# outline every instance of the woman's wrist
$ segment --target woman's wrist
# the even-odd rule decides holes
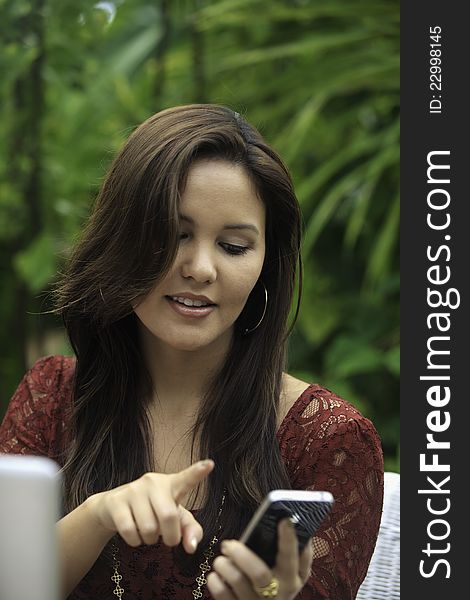
[[[100,517],[100,505],[103,499],[103,495],[107,492],[101,492],[92,495],[85,500],[81,507],[87,514],[87,520],[91,521],[96,528],[96,533],[105,544],[111,539],[116,532],[115,530],[105,526]]]
[[[91,496],[76,508],[61,519],[58,524],[58,535],[60,552],[62,567],[61,565],[64,598],[71,593],[95,562],[105,546],[113,536],[115,531],[105,527],[99,516],[99,508],[101,503],[100,494]]]

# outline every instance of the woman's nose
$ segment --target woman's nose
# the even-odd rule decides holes
[[[211,250],[204,245],[199,245],[191,244],[186,247],[183,252],[181,267],[182,276],[185,278],[191,278],[200,283],[211,282],[215,281],[217,274],[215,259]]]

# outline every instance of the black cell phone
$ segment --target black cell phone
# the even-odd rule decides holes
[[[240,538],[241,541],[263,559],[269,567],[273,567],[276,561],[278,541],[277,527],[280,520],[288,518],[293,524],[297,533],[299,553],[303,550],[307,542],[315,533],[332,508],[334,501],[332,493],[325,491],[285,490],[273,490],[268,494],[251,519]]]

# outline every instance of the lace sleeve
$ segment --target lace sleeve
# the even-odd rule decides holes
[[[296,600],[316,600],[323,598],[339,600],[354,599],[367,570],[377,538],[381,515],[383,496],[383,458],[380,440],[373,425],[350,405],[325,389],[324,393],[312,398],[298,420],[299,431],[297,441],[294,488],[301,489],[327,490],[333,494],[335,501],[333,510],[313,540],[314,556],[309,580],[301,592],[297,595]]]
[[[66,401],[70,386],[71,363],[69,359],[57,356],[50,356],[39,360],[27,371],[11,399],[6,413],[0,428],[0,453],[41,455],[47,456],[59,461],[60,448],[64,430],[64,423],[63,414],[66,407]]]

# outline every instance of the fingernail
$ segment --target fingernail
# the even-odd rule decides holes
[[[193,551],[195,551],[197,547],[198,543],[196,537],[192,537],[190,541],[190,545]]]
[[[209,459],[206,459],[198,462],[201,467],[205,467],[212,464],[213,462],[213,461]]]

